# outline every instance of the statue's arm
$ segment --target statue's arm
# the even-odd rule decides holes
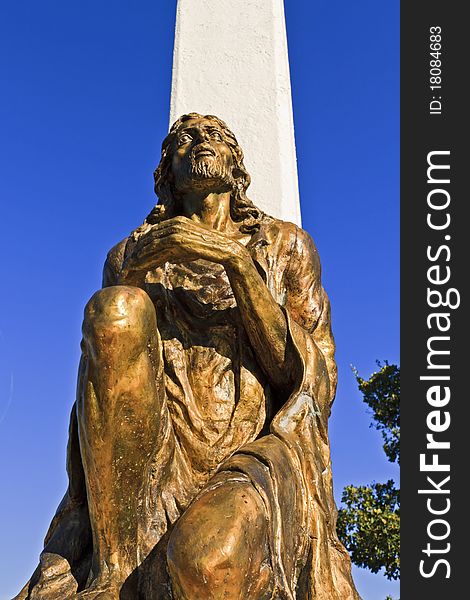
[[[276,387],[289,388],[292,381],[294,358],[287,343],[288,332],[286,318],[281,308],[276,302],[270,293],[252,260],[246,260],[232,261],[225,267],[231,284],[245,329],[258,360],[269,379]]]
[[[271,293],[259,273],[252,259],[244,254],[228,263],[226,268],[237,302],[244,325],[253,348],[261,365],[273,384],[282,389],[289,389],[295,380],[296,353],[288,339],[288,328],[285,310],[300,325],[309,332],[313,329],[321,311],[321,299],[320,264],[314,244],[306,232],[289,224],[285,224],[280,232],[279,254],[287,254],[288,266],[283,275],[283,281],[286,291],[286,296],[282,309]]]

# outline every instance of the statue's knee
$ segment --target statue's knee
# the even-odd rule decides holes
[[[147,294],[139,288],[127,286],[112,286],[98,291],[92,297],[85,308],[83,327],[84,338],[88,345],[100,345],[107,346],[115,339],[125,337],[129,349],[136,344],[146,343],[150,332],[156,328],[155,310],[151,301]]]
[[[205,494],[194,503],[176,524],[169,541],[167,557],[169,570],[174,586],[185,595],[196,590],[209,590],[216,595],[233,587],[242,586],[242,581],[248,582],[251,578],[259,576],[263,564],[267,559],[267,522],[265,509],[261,498],[250,483],[229,483]]]

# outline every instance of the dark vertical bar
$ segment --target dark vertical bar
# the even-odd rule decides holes
[[[470,534],[468,499],[470,444],[469,416],[470,394],[467,376],[470,372],[468,290],[470,251],[470,231],[467,214],[470,197],[465,184],[470,172],[469,153],[466,146],[469,132],[465,89],[468,78],[468,21],[463,17],[464,3],[423,0],[416,2],[401,2],[401,293],[402,453],[402,599],[454,599],[468,597],[467,539]],[[427,176],[428,160],[437,166],[449,165],[451,169],[433,168]],[[436,447],[438,442],[450,444],[450,448]],[[422,453],[424,457],[424,468],[419,466]]]

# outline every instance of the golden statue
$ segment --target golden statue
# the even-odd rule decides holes
[[[327,424],[337,381],[329,302],[321,284],[319,256],[309,235],[297,226],[266,216],[245,196],[250,181],[236,137],[219,118],[192,113],[177,120],[163,144],[161,161],[155,173],[155,191],[160,200],[141,226],[109,252],[104,269],[103,288],[94,295],[85,308],[77,397],[71,416],[67,460],[69,486],[48,531],[39,566],[16,600],[160,600],[252,599],[357,600],[347,553],[335,535],[336,509],[333,499]]]

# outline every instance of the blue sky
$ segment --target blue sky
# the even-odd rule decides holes
[[[100,284],[102,264],[108,249],[140,223],[153,204],[152,175],[168,125],[175,1],[107,2],[42,0],[16,0],[2,3],[0,10],[0,200],[1,206],[0,325],[0,600],[9,599],[34,570],[46,529],[66,486],[64,461],[69,411],[73,402],[83,306]],[[399,362],[399,2],[313,0],[285,0],[303,223],[316,242],[322,259],[324,284],[331,298],[340,380],[330,425],[336,499],[344,485],[398,478],[398,470],[385,460],[379,434],[372,429],[349,366],[353,363],[365,377],[376,369],[375,359]],[[398,584],[355,568],[356,585],[365,600],[385,599],[387,592],[398,598]]]

